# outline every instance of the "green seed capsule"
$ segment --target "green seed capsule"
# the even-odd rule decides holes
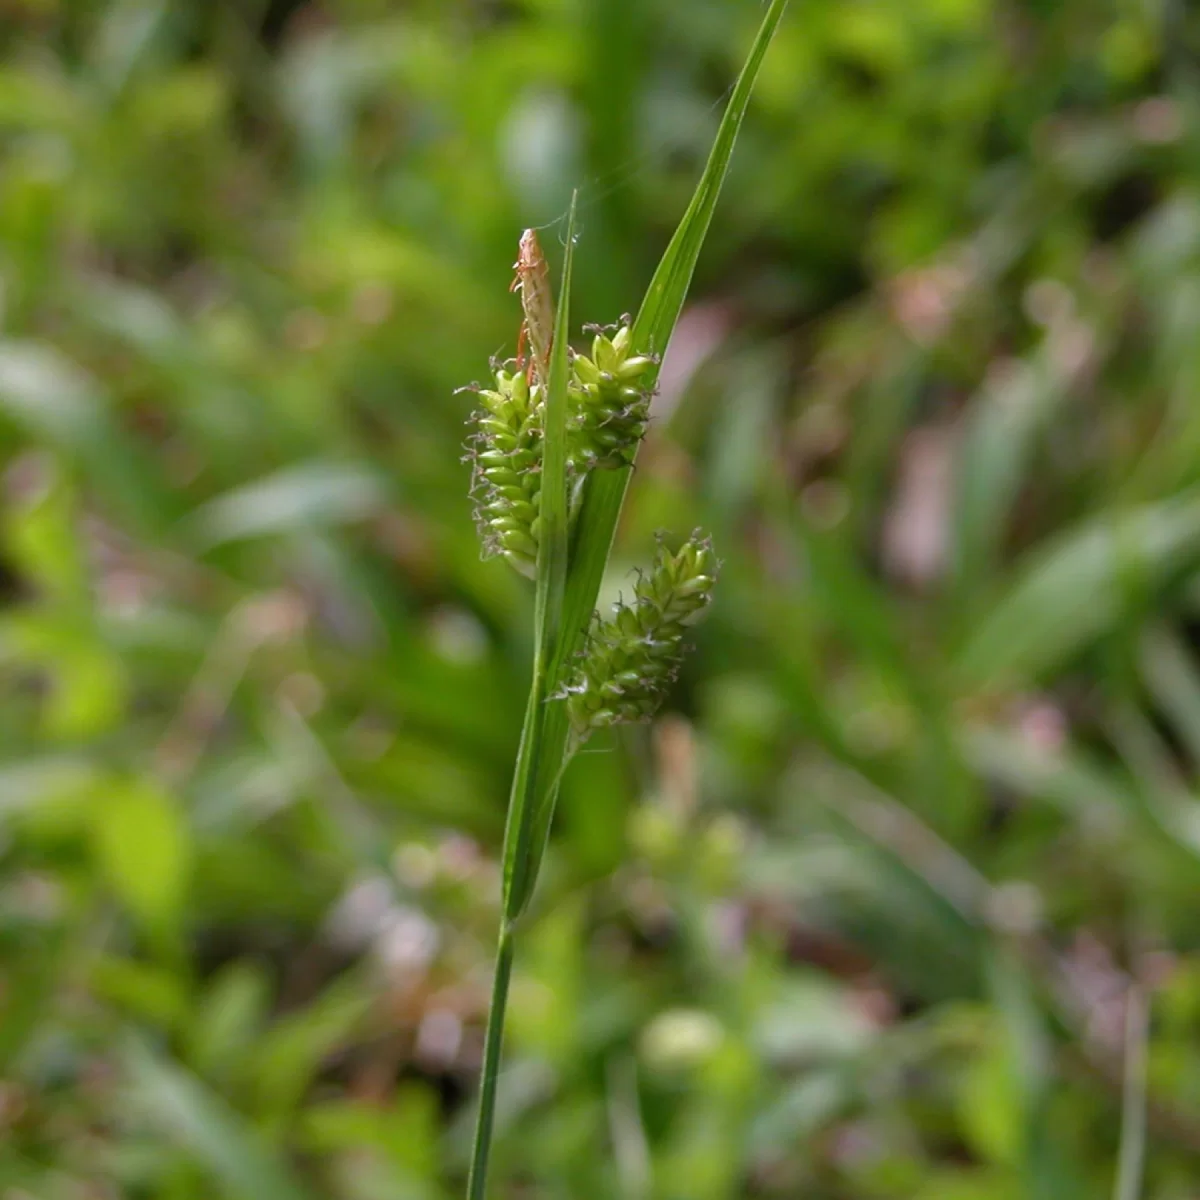
[[[572,361],[573,370],[578,382],[584,386],[599,382],[601,374],[599,369],[593,361],[584,355],[575,355]]]
[[[656,365],[652,359],[644,356],[635,356],[624,361],[614,372],[616,378],[625,383],[642,379],[652,367]]]
[[[520,529],[510,529],[504,532],[503,539],[504,546],[507,550],[524,554],[532,560],[536,560],[537,550],[537,542]]]

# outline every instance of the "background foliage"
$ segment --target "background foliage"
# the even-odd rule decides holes
[[[614,594],[659,527],[710,527],[725,564],[716,603],[667,715],[651,730],[594,742],[571,770],[515,989],[496,1158],[497,1195],[535,1198],[977,1200],[1105,1196],[1147,1125],[1146,1197],[1187,1200],[1200,1178],[1200,806],[1200,408],[1199,21],[1180,0],[809,0],[794,6],[766,63],[640,458],[610,583]],[[0,1188],[6,1199],[436,1200],[461,1190],[497,911],[497,849],[530,658],[530,588],[501,564],[480,562],[459,454],[470,398],[451,394],[515,342],[518,307],[506,291],[518,230],[558,218],[583,184],[574,313],[603,322],[634,306],[689,194],[761,8],[748,0],[10,0],[0,5],[0,450],[4,458],[0,579]]]

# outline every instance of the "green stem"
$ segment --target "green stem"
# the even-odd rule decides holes
[[[511,927],[506,922],[501,925],[496,957],[494,977],[486,1031],[479,1106],[467,1192],[468,1200],[485,1200],[488,1162],[494,1121],[496,1091],[500,1065],[506,1007],[514,955],[515,943]]]
[[[566,447],[567,341],[556,334],[546,390],[541,501],[542,527],[538,551],[535,608],[535,644],[533,674],[515,770],[504,837],[501,929],[491,1003],[488,1017],[480,1097],[468,1189],[468,1200],[484,1200],[506,1005],[515,947],[515,923],[536,882],[538,857],[530,852],[534,842],[537,789],[542,776],[547,700],[561,622],[568,550]],[[574,243],[575,199],[568,216],[562,287],[556,319],[556,331],[569,329],[569,300]]]
[[[505,874],[500,927],[492,991],[487,1020],[479,1099],[466,1200],[485,1200],[488,1164],[494,1123],[496,1090],[500,1065],[508,994],[515,950],[515,928],[509,912],[514,877],[520,881],[527,855],[531,790],[535,781],[546,689],[546,674],[541,645],[536,648],[529,698],[515,766],[504,839]]]

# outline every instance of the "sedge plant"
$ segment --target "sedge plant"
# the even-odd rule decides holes
[[[771,0],[723,115],[705,171],[652,279],[636,317],[607,328],[592,327],[588,350],[572,351],[569,343],[575,204],[568,215],[561,280],[555,304],[546,264],[532,230],[521,236],[514,288],[520,292],[525,318],[516,361],[494,365],[488,386],[474,387],[480,401],[469,446],[476,517],[485,554],[501,557],[535,584],[535,631],[532,679],[514,772],[503,846],[501,917],[467,1194],[469,1200],[485,1200],[506,1007],[520,923],[535,888],[563,772],[572,755],[596,728],[649,719],[657,708],[683,657],[685,628],[702,614],[711,597],[717,562],[708,540],[696,531],[675,549],[663,538],[652,565],[640,575],[632,596],[604,620],[593,614],[634,461],[645,430],[661,357],[678,320],[761,63],[786,7],[786,0]]]

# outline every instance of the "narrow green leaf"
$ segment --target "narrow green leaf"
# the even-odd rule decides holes
[[[975,990],[981,978],[986,942],[981,929],[988,882],[910,808],[854,770],[823,765],[800,768],[789,782],[816,810],[819,820],[850,853],[859,870],[827,896],[832,917],[907,990],[932,1000]]]
[[[1014,1165],[1018,1168],[1024,1185],[1022,1192],[1032,1200],[1050,1200],[1070,1193],[1060,1150],[1050,1133],[1046,1110],[1051,1096],[1048,1064],[1054,1060],[1045,1018],[1037,1000],[1034,984],[1017,954],[1000,943],[989,948],[986,971],[988,992],[1002,1027],[999,1039],[1007,1051],[1007,1072],[1013,1083],[1014,1111],[1010,1113],[1010,1133],[1016,1153]]]
[[[999,379],[993,379],[970,409],[961,461],[958,468],[953,523],[954,585],[963,597],[970,596],[992,573],[1011,511],[1045,428],[1057,414],[1069,391],[1048,350],[1030,362],[1023,362]]]
[[[736,84],[718,130],[709,159],[689,205],[653,277],[633,326],[633,343],[641,352],[661,354],[665,351],[683,307],[690,284],[731,159],[735,142],[746,112],[759,69],[786,7],[787,0],[773,0],[760,28]]]
[[[681,312],[761,64],[785,10],[787,0],[772,0],[725,110],[710,156],[692,199],[654,275],[633,326],[633,342],[640,352],[662,353],[667,346]],[[630,469],[593,472],[587,480],[571,546],[570,564],[563,601],[562,632],[550,670],[551,685],[577,650],[593,613],[631,473]],[[550,705],[542,729],[542,752],[533,791],[537,809],[532,843],[534,859],[540,859],[550,828],[569,731],[563,705]],[[525,878],[526,888],[514,896],[516,913],[522,911],[531,896],[532,875]]]
[[[189,515],[184,525],[192,544],[204,550],[235,541],[274,536],[363,520],[381,511],[387,499],[379,478],[358,466],[327,462],[311,462],[291,466],[212,499]]]
[[[1073,819],[1086,824],[1094,837],[1131,838],[1130,844],[1145,848],[1171,869],[1189,874],[1194,872],[1200,848],[1192,822],[1174,799],[1072,747],[1054,751],[1039,749],[1013,734],[991,728],[964,729],[960,740],[969,763],[980,776],[1025,797],[1054,806]]]
[[[1035,553],[1031,564],[984,618],[961,650],[958,664],[962,680],[970,686],[1017,684],[1052,670],[1089,643],[1115,628],[1136,602],[1161,589],[1176,574],[1200,560],[1200,495],[1194,492],[1178,499],[1146,506],[1118,515],[1108,513]]]
[[[82,469],[108,505],[143,534],[161,535],[174,515],[176,499],[163,485],[156,463],[121,429],[110,411],[111,401],[97,381],[56,350],[37,342],[0,338],[0,432],[11,423],[36,443],[48,444]]]
[[[308,1200],[309,1195],[281,1162],[276,1160],[228,1106],[188,1072],[160,1057],[142,1042],[131,1040],[125,1048],[125,1060],[137,1097],[165,1131],[184,1145],[219,1180],[222,1194],[234,1200]]]
[[[186,821],[176,798],[148,779],[114,780],[97,790],[94,809],[96,854],[99,866],[124,905],[147,928],[160,930],[173,928],[180,917],[188,883],[191,860],[191,843]]]
[[[640,353],[664,354],[683,307],[698,258],[702,248],[762,61],[783,15],[788,0],[773,0],[761,25],[721,121],[710,156],[691,201],[656,270],[633,325],[633,342]],[[585,628],[594,608],[632,468],[594,473],[588,480],[576,530],[566,595],[565,628],[578,632]]]
[[[1141,672],[1150,693],[1169,721],[1172,729],[1184,745],[1194,764],[1200,764],[1200,674],[1194,654],[1175,630],[1164,624],[1148,630],[1141,640],[1139,654]]]
[[[1147,1135],[1147,1083],[1149,1028],[1149,998],[1137,984],[1130,987],[1126,1000],[1125,1042],[1121,1134],[1118,1156],[1118,1169],[1113,1191],[1113,1200],[1139,1200],[1143,1193]]]

